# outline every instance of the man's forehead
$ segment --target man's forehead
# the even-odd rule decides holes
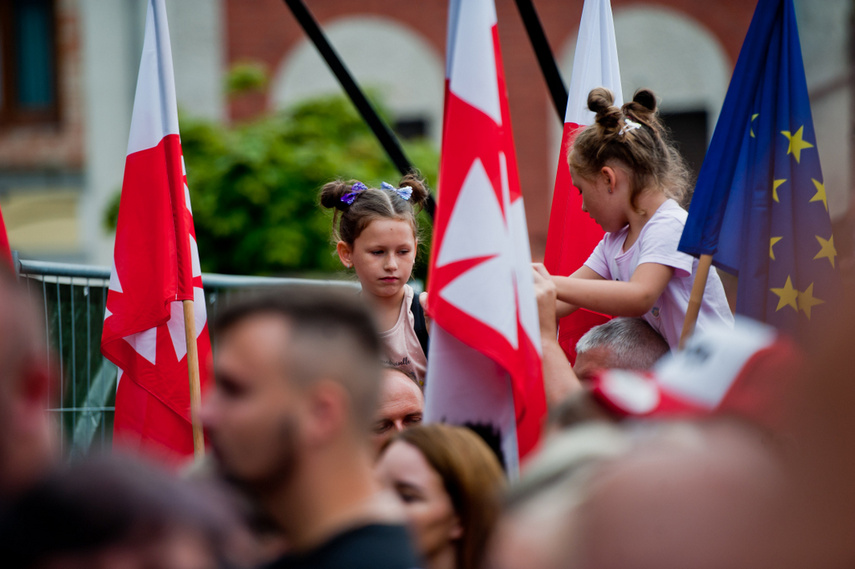
[[[263,365],[282,364],[286,355],[291,335],[288,323],[282,318],[275,315],[258,315],[248,317],[234,324],[217,336],[216,349],[214,353],[214,362],[217,367],[233,363],[239,363],[243,365]]]

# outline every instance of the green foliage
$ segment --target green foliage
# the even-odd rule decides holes
[[[330,242],[331,214],[318,206],[318,191],[323,184],[335,178],[359,179],[370,185],[378,185],[381,180],[396,182],[400,175],[348,100],[342,97],[312,99],[285,112],[231,128],[204,121],[181,119],[182,143],[203,271],[237,274],[271,274],[325,272],[342,269]],[[438,155],[425,140],[406,145],[406,151],[431,185],[436,178]]]
[[[268,75],[266,67],[260,63],[252,61],[244,61],[236,64],[232,66],[226,78],[226,91],[231,96],[237,96],[245,93],[263,91],[268,82]]]

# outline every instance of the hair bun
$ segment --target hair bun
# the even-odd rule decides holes
[[[342,180],[335,180],[326,184],[321,188],[320,195],[320,202],[323,207],[331,209],[346,210],[350,205],[342,200],[342,196],[351,191],[351,187],[356,181],[345,182]]]
[[[589,94],[587,102],[589,110],[596,114],[595,122],[607,132],[610,132],[616,129],[621,118],[621,110],[614,106],[614,94],[608,89],[604,87],[599,87],[592,90]]]
[[[399,187],[410,186],[412,190],[410,201],[416,207],[423,208],[429,196],[429,191],[424,179],[418,171],[414,169],[404,176],[402,178],[399,183]]]
[[[614,95],[610,90],[604,87],[599,87],[590,91],[587,101],[588,108],[599,116],[603,113],[607,112],[614,104]]]
[[[657,102],[654,93],[648,89],[643,88],[636,91],[633,97],[633,102],[642,106],[650,112],[655,112],[657,109]]]

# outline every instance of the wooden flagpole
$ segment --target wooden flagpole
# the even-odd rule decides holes
[[[201,402],[200,372],[198,354],[193,300],[183,300],[183,310],[187,351],[191,421],[193,436],[194,456],[196,460],[203,458],[205,452],[204,443],[204,437],[200,418]]]
[[[698,268],[695,277],[690,295],[687,311],[679,342],[678,349],[682,350],[686,342],[693,332],[696,324],[699,313],[712,260],[712,255],[706,254],[702,254],[699,258]]]

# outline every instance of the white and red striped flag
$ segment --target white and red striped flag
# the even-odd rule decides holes
[[[525,216],[520,190],[498,38],[494,0],[467,0],[450,4],[446,102],[438,196],[429,275],[429,311],[433,319],[426,391],[426,420],[468,425],[495,442],[512,477],[518,472],[519,460],[536,445],[545,411],[539,331]]]
[[[115,241],[114,262],[109,288],[102,339],[102,353],[120,368],[114,426],[115,445],[156,455],[166,462],[178,463],[193,454],[188,371],[188,362],[182,300],[194,300],[195,324],[203,388],[208,375],[205,370],[211,352],[199,260],[179,133],[171,50],[164,0],[149,0],[144,43],[134,104]]]
[[[577,40],[568,98],[548,231],[544,262],[549,273],[557,275],[569,275],[581,267],[603,236],[603,230],[581,209],[582,203],[580,192],[572,183],[567,158],[577,132],[594,121],[594,113],[587,109],[587,98],[590,91],[597,87],[607,87],[615,94],[615,105],[622,105],[621,85],[612,13],[609,0],[585,0]],[[559,342],[573,362],[575,359],[575,344],[587,330],[608,320],[608,317],[582,308],[560,321]]]

